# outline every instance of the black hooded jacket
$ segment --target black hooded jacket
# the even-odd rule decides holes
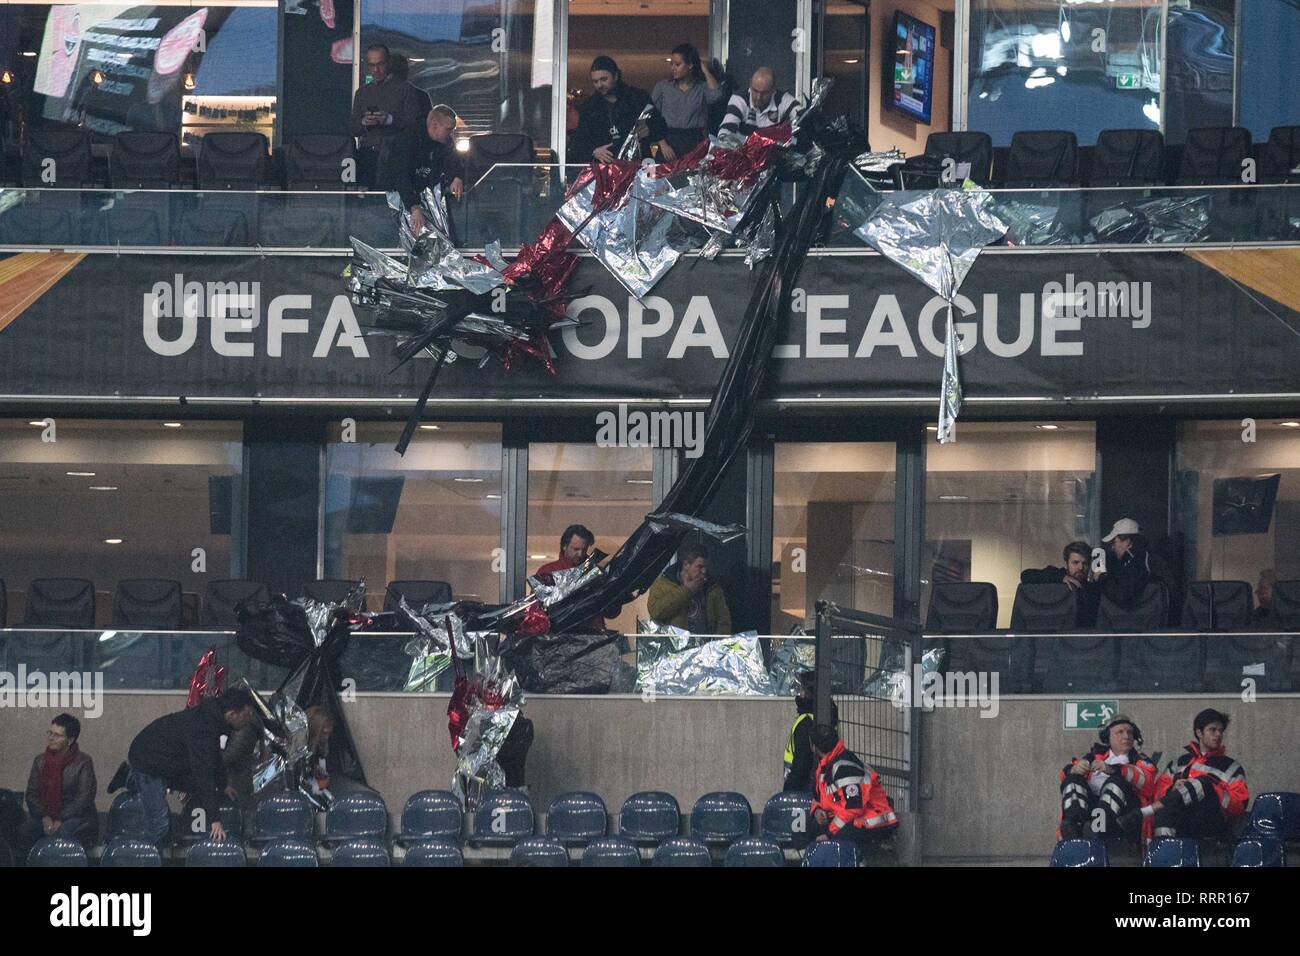
[[[138,733],[128,749],[128,761],[132,769],[163,780],[170,789],[187,792],[194,806],[205,809],[209,821],[219,821],[219,799],[224,785],[222,767],[220,738],[233,732],[224,717],[220,702],[214,698],[205,698],[198,706],[157,718]]]
[[[592,162],[594,149],[608,145],[612,153],[617,153],[628,135],[633,130],[644,107],[650,103],[650,97],[645,91],[620,81],[613,90],[617,98],[616,102],[610,104],[602,94],[594,93],[585,100],[579,109],[579,124],[569,138],[568,160],[572,163],[583,164]],[[643,150],[638,153],[638,158],[648,154],[643,147],[662,138],[665,132],[662,121],[657,112],[652,114],[649,121],[650,138],[642,142]]]

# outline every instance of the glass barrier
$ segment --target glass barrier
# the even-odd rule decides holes
[[[1002,632],[924,636],[920,671],[903,645],[871,635],[836,635],[832,677],[833,692],[902,701],[932,680],[938,695],[951,688],[1000,696],[1032,694],[1080,694],[1300,693],[1300,634],[1257,631],[1199,632],[1170,630],[1139,633],[1084,632],[1040,634]],[[664,697],[721,694],[767,697],[792,697],[797,674],[816,665],[813,636],[708,636],[623,635],[590,652],[592,638],[571,637],[573,652],[567,658],[563,639],[549,647],[544,667],[511,659],[528,693],[649,693]],[[77,631],[0,629],[0,671],[12,676],[17,692],[40,671],[48,682],[59,673],[102,673],[105,690],[186,691],[198,659],[213,647],[231,682],[245,676],[261,690],[275,689],[288,671],[250,658],[238,649],[233,632]],[[415,658],[410,647],[413,633],[355,633],[340,661],[343,678],[353,681],[357,693],[448,693],[453,683],[447,658]]]
[[[1010,228],[1002,244],[1010,246],[1149,245],[1219,244],[1229,242],[1300,242],[1300,184],[1255,184],[1251,185],[1098,188],[1094,189],[992,189],[996,212]],[[838,194],[827,246],[843,248],[861,248],[867,245],[854,231],[867,221],[886,197],[899,194],[851,169]]]

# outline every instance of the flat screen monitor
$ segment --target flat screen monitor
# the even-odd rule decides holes
[[[930,124],[931,117],[936,32],[935,28],[897,10],[894,25],[894,59],[891,97],[889,101],[893,108],[923,123]]]
[[[1213,482],[1213,513],[1212,530],[1214,536],[1266,533],[1270,526],[1280,481],[1280,474],[1258,476],[1221,478]]]

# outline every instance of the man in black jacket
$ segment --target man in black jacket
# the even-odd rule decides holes
[[[444,204],[448,195],[459,200],[464,193],[465,163],[455,149],[454,131],[459,118],[449,105],[439,104],[428,112],[426,123],[428,139],[411,147],[413,159],[399,172],[396,188],[410,216],[412,233],[418,236],[424,225],[424,216],[420,198],[424,190],[442,186]],[[454,245],[457,240],[454,234],[449,237]]]
[[[1073,540],[1063,548],[1064,567],[1048,566],[1041,569],[1027,569],[1021,573],[1021,583],[1061,583],[1076,592],[1076,626],[1087,629],[1095,626],[1100,595],[1098,587],[1089,582],[1088,577],[1091,549],[1087,542]]]
[[[168,788],[188,793],[191,807],[201,809],[210,825],[210,839],[224,840],[225,832],[220,819],[220,799],[223,787],[222,738],[256,720],[254,706],[246,691],[234,688],[217,697],[204,698],[197,706],[156,719],[137,734],[128,751],[130,771],[128,786],[141,797],[145,816],[146,835],[160,846],[166,841],[169,825],[166,792]]]
[[[816,676],[813,670],[799,672],[795,700],[797,715],[790,731],[784,756],[784,778],[783,791],[812,791],[814,787],[813,775],[816,768],[816,760],[811,748],[812,735],[815,726]],[[838,727],[838,711],[833,701],[831,707],[831,724]]]
[[[1154,581],[1163,581],[1172,592],[1172,577],[1165,561],[1151,552],[1137,522],[1129,518],[1123,518],[1115,522],[1110,533],[1101,540],[1111,546],[1111,557],[1107,559],[1106,570],[1099,577],[1103,594],[1114,603],[1126,609],[1132,609],[1140,602],[1148,584]],[[1175,610],[1173,593],[1170,593],[1171,613]]]
[[[651,99],[645,91],[622,82],[620,69],[612,58],[603,55],[595,58],[591,68],[591,77],[595,92],[580,106],[578,127],[570,137],[567,157],[570,163],[610,162],[615,158],[628,135],[635,129],[639,143],[636,160],[648,156],[650,144],[660,138],[666,130],[655,113],[649,123],[638,125],[638,118]]]

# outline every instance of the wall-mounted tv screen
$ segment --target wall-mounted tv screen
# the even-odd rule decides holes
[[[894,27],[894,64],[890,104],[896,109],[923,123],[929,124],[931,120],[936,29],[902,12],[896,11]]]

